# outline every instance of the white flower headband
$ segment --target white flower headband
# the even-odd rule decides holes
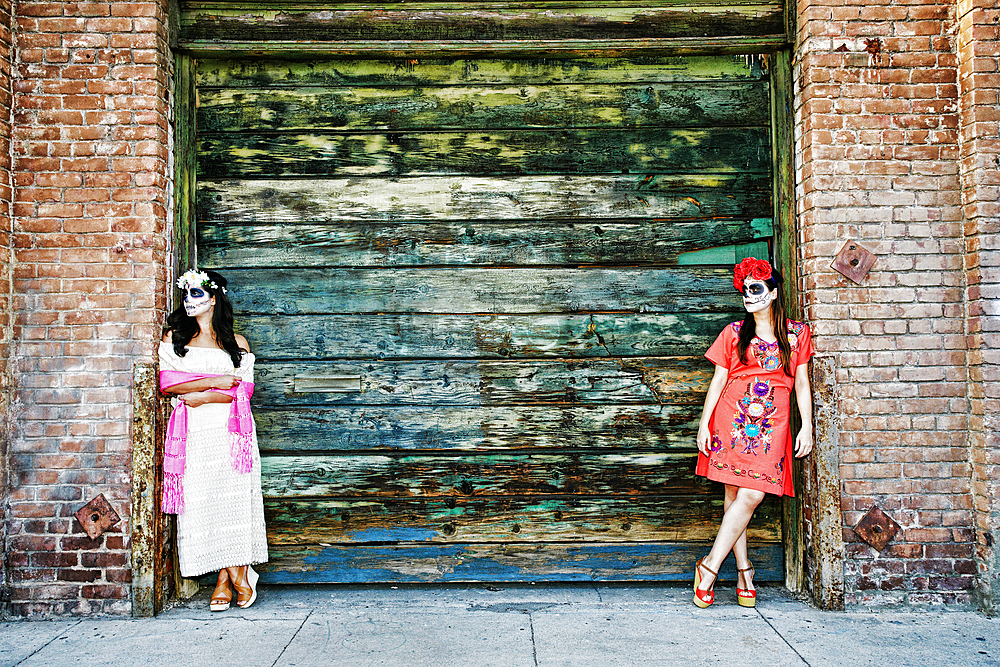
[[[178,288],[187,291],[194,287],[209,288],[213,290],[220,290],[219,286],[210,278],[206,272],[193,269],[187,271],[179,277],[176,284]],[[226,287],[222,287],[220,291],[227,293]]]

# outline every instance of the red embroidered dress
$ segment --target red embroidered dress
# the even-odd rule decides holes
[[[786,375],[782,366],[777,342],[768,344],[756,336],[747,352],[747,364],[739,359],[737,349],[741,320],[726,327],[705,354],[710,361],[729,370],[727,383],[711,417],[709,427],[711,435],[710,456],[699,454],[696,473],[715,481],[779,495],[794,496],[791,471],[794,443],[790,433],[790,394],[794,387],[794,378]],[[788,320],[787,329],[794,368],[806,363],[813,354],[810,330],[804,323]]]

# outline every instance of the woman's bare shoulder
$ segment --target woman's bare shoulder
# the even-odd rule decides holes
[[[164,332],[164,333],[161,340],[166,343],[172,343],[172,330],[168,330]]]
[[[236,334],[235,338],[238,345],[241,349],[247,352],[250,352],[250,347],[248,342],[243,335]]]

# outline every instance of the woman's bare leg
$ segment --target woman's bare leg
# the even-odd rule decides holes
[[[707,568],[717,572],[730,551],[734,551],[738,543],[742,541],[742,558],[747,559],[746,542],[746,530],[753,513],[765,496],[764,492],[746,488],[737,487],[734,495],[730,501],[730,486],[727,485],[724,516],[711,551],[702,562]],[[699,590],[707,591],[714,585],[715,577],[703,568]],[[739,564],[740,554],[736,554]]]
[[[746,527],[737,540],[732,549],[736,562],[737,569],[746,569],[751,566],[748,555],[747,538],[747,530]],[[726,485],[726,490],[724,504],[724,508],[727,512],[732,503],[736,498],[739,487],[731,485]],[[755,590],[752,579],[748,579],[744,576],[744,580],[741,587],[739,580],[737,586],[749,590]],[[743,577],[743,572],[738,574]]]

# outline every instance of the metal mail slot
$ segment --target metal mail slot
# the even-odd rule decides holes
[[[293,392],[298,393],[361,393],[361,376],[295,376],[293,382]]]

